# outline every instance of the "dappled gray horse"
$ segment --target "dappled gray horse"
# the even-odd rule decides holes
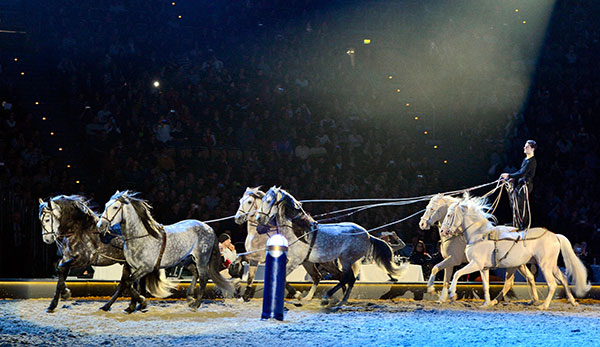
[[[247,188],[244,194],[240,200],[240,204],[235,216],[235,223],[240,224],[247,223],[247,236],[245,242],[245,247],[248,254],[244,256],[249,262],[250,265],[246,289],[242,297],[246,301],[253,297],[255,287],[252,286],[257,269],[259,263],[265,262],[266,252],[266,245],[268,238],[276,232],[269,227],[263,227],[268,231],[260,233],[257,231],[256,212],[262,204],[262,198],[266,194],[257,187],[255,188]],[[311,300],[322,277],[320,272],[314,263],[308,262],[301,263],[314,282],[310,290],[302,300]],[[342,273],[337,265],[337,261],[321,264],[335,279],[340,280]],[[286,287],[291,294],[299,298],[299,293],[286,282]]]
[[[42,236],[45,243],[50,244],[56,242],[62,254],[62,258],[57,267],[57,285],[54,296],[46,312],[53,312],[57,306],[60,298],[66,299],[70,297],[70,292],[64,282],[71,268],[84,268],[90,266],[108,266],[116,263],[125,264],[125,258],[123,252],[123,241],[119,238],[112,239],[108,244],[101,242],[96,225],[99,219],[95,213],[89,208],[84,197],[74,195],[70,196],[61,195],[51,198],[47,203],[39,198],[39,217],[42,227]],[[124,265],[121,281],[114,295],[101,309],[107,311],[124,290],[123,279],[129,277],[129,267]],[[138,294],[131,304],[135,308],[136,301],[145,306],[145,300]]]
[[[319,224],[303,210],[301,204],[292,195],[280,188],[272,187],[265,195],[262,200],[262,204],[257,212],[257,222],[263,225],[268,223],[271,218],[276,218],[279,232],[289,240],[287,275],[304,262],[321,263],[334,261],[338,259],[342,267],[342,277],[339,283],[330,290],[323,296],[322,304],[328,304],[331,296],[344,285],[348,285],[348,289],[339,304],[346,302],[354,285],[361,261],[370,251],[377,264],[385,269],[390,276],[400,276],[405,267],[396,265],[393,261],[393,252],[388,243],[371,235],[362,227],[354,223]]]
[[[228,293],[233,293],[233,285],[220,274],[221,257],[216,236],[212,228],[203,222],[196,220],[186,220],[170,225],[163,225],[156,222],[150,212],[151,207],[146,201],[136,197],[137,193],[127,191],[121,192],[117,191],[106,204],[97,226],[101,231],[105,232],[115,224],[120,223],[125,244],[124,255],[132,270],[130,281],[134,281],[159,269],[179,265],[192,265],[193,274],[198,280],[200,288],[194,288],[195,301],[190,302],[190,307],[197,308],[201,303],[201,299],[209,276],[218,287]],[[154,295],[158,297],[165,297],[170,295],[174,285],[164,278],[160,278],[150,288],[147,283],[147,289]]]

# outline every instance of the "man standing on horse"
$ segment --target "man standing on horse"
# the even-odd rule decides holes
[[[511,173],[502,173],[501,177],[505,179],[512,179],[517,181],[517,183],[514,187],[510,201],[513,208],[513,225],[518,226],[520,230],[529,225],[530,221],[530,214],[529,197],[532,191],[533,187],[532,181],[535,175],[537,164],[534,154],[537,145],[534,140],[527,140],[524,147],[524,152],[526,156],[521,165],[521,167],[517,172]]]

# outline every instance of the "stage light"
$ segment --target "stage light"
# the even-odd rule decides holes
[[[172,2],[171,5],[174,6],[177,4],[174,2]]]
[[[523,20],[522,23],[525,24],[527,23],[526,20]]]
[[[446,160],[444,160],[443,163],[446,164],[449,162]]]
[[[350,55],[351,57],[354,53],[355,55],[355,50],[352,48],[351,48],[347,50],[346,54]]]
[[[80,184],[80,181],[78,180],[75,181],[76,184]]]
[[[54,132],[50,132],[50,135],[53,136],[54,134]]]
[[[69,164],[67,164],[67,168],[71,168],[71,165]]]
[[[396,90],[398,93],[402,91],[399,89]]]
[[[14,58],[14,61],[17,62],[18,60],[18,58]]]
[[[160,86],[160,82],[156,80],[153,82],[153,86],[156,88],[158,88]]]
[[[424,134],[427,135],[428,133],[428,131],[424,131]]]
[[[409,107],[410,105],[410,103],[406,103],[406,107]]]
[[[417,120],[420,118],[417,116],[415,116],[414,119]]]
[[[42,120],[45,121],[48,119],[46,117],[42,117]]]
[[[180,15],[177,17],[180,19],[183,17]]]
[[[519,12],[519,9],[515,9],[515,12]]]
[[[61,147],[58,148],[59,151],[63,151],[63,148]]]
[[[35,105],[39,105],[39,101],[35,101]]]
[[[390,75],[389,74],[388,79],[392,79],[393,77],[394,76]]]
[[[364,39],[363,42],[365,45],[369,45],[371,42],[371,40],[369,39]]]
[[[21,72],[21,75],[24,76],[25,74],[25,72]]]
[[[435,144],[433,148],[435,149],[438,149],[438,146],[436,145]]]

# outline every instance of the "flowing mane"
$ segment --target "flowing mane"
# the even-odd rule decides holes
[[[58,218],[59,226],[58,231],[60,236],[73,237],[76,239],[80,239],[85,234],[89,234],[96,231],[96,225],[99,219],[98,215],[88,206],[88,201],[85,197],[77,195],[65,196],[64,194],[51,199],[51,201],[60,207],[60,217]],[[49,206],[44,207],[48,210]]]
[[[471,197],[468,193],[464,193],[462,201],[461,199],[460,204],[468,206],[468,213],[474,213],[486,219],[491,220],[497,223],[497,220],[495,216],[487,212],[490,208],[487,198],[483,197],[474,197],[476,196]]]
[[[309,228],[315,221],[302,207],[302,203],[298,201],[289,193],[283,189],[279,189],[279,191],[282,195],[282,203],[284,204],[286,217],[291,219],[292,223],[302,228]]]
[[[145,228],[150,235],[158,239],[161,239],[162,229],[163,229],[162,224],[158,223],[153,217],[151,213],[152,207],[147,201],[136,197],[140,193],[127,190],[126,191],[120,192],[115,193],[111,198],[111,199],[119,200],[127,204],[126,200],[131,203],[136,213],[140,219]]]

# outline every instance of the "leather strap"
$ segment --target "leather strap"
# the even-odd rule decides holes
[[[160,268],[160,264],[166,248],[167,237],[167,233],[163,231],[162,236],[162,240],[161,249],[154,268],[155,271],[159,269]]]

